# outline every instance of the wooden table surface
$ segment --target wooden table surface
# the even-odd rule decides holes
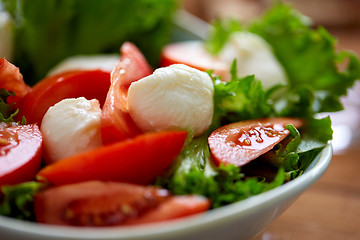
[[[310,188],[286,211],[281,216],[268,226],[266,230],[254,239],[259,240],[283,240],[287,239],[296,240],[300,239],[335,240],[339,239],[353,240],[360,239],[360,145],[347,150],[344,154],[334,156],[328,169],[319,181]]]

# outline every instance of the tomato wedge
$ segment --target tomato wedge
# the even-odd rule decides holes
[[[238,166],[242,166],[255,159],[273,148],[278,143],[291,133],[285,128],[287,124],[292,124],[297,128],[303,126],[303,120],[292,118],[269,118],[267,119],[262,119],[242,121],[223,126],[212,132],[208,139],[209,146],[214,160],[217,165],[224,164],[224,165],[231,164]]]
[[[146,223],[163,221],[171,219],[176,219],[187,216],[207,211],[211,205],[210,201],[206,198],[198,195],[184,195],[182,196],[175,196],[171,197],[166,201],[163,202],[158,208],[153,211],[148,212],[137,219],[131,219],[126,223],[127,225],[142,224]]]
[[[215,74],[222,77],[222,80],[228,80],[230,77],[229,73],[230,67],[227,63],[216,57],[207,52],[202,41],[187,41],[185,42],[181,42],[170,44],[164,47],[161,56],[160,65],[163,67],[175,64],[181,63],[200,70],[203,71],[209,70],[213,70]]]
[[[134,122],[131,117],[127,108],[127,95],[128,89],[131,83],[151,74],[152,70],[145,58],[140,51],[133,43],[125,42],[121,48],[121,58],[119,62],[115,67],[111,74],[111,85],[102,111],[101,122],[101,131],[103,144],[108,144],[130,138],[142,133],[142,132]]]
[[[152,133],[140,135],[134,138],[108,145],[64,159],[53,164],[47,166],[38,173],[37,179],[45,179],[52,184],[57,185],[73,183],[92,180],[115,181],[119,181],[142,184],[147,184],[167,168],[175,157],[179,154],[185,141],[187,134],[185,131],[173,131],[169,132],[164,132]]]
[[[71,71],[48,77],[34,85],[30,93],[26,95],[20,108],[20,115],[25,115],[28,123],[38,123],[40,126],[43,117],[49,107],[66,98],[71,98],[84,97],[88,99],[98,99],[101,105],[104,103],[106,95],[110,86],[110,73],[99,70],[89,71],[91,70],[80,70],[78,71]]]
[[[6,184],[15,184],[34,179],[36,174],[40,167],[41,162],[42,142],[42,136],[37,124],[21,125],[14,123],[9,123],[1,122],[0,125],[0,186]]]
[[[206,211],[210,207],[210,202],[205,198],[198,196],[171,196],[167,190],[151,186],[143,186],[125,183],[111,182],[90,181],[88,182],[78,183],[51,188],[35,195],[34,208],[37,221],[42,223],[62,225],[85,226],[113,226],[135,224],[146,223],[172,219]]]
[[[20,101],[24,96],[28,94],[31,89],[30,86],[26,85],[23,79],[23,77],[18,68],[12,64],[8,62],[5,58],[0,58],[0,89],[4,88],[5,89],[14,92],[15,96],[10,96],[7,100],[8,104],[12,103],[16,103]]]

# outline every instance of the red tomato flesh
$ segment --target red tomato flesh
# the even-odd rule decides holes
[[[38,123],[40,126],[43,117],[47,110],[52,106],[63,99],[70,98],[84,97],[87,99],[98,99],[101,105],[103,104],[110,86],[110,73],[99,70],[88,71],[81,70],[77,71],[71,71],[48,77],[34,85],[30,93],[26,95],[20,108],[20,115],[25,115],[28,123]]]
[[[102,112],[101,121],[101,132],[103,144],[108,144],[123,140],[141,134],[142,132],[134,122],[131,117],[127,108],[127,95],[128,89],[131,83],[151,74],[152,70],[145,58],[137,47],[133,43],[125,42],[121,48],[121,58],[119,62],[115,67],[111,74],[111,83]]]
[[[125,224],[130,225],[141,224],[153,222],[165,221],[171,219],[176,219],[187,216],[199,213],[204,212],[210,209],[211,203],[208,199],[202,196],[194,195],[185,195],[181,196],[174,196],[169,198],[160,205],[154,211],[150,211],[143,215],[137,219],[131,219]]]
[[[174,159],[180,152],[187,136],[187,132],[183,131],[172,131],[168,132],[163,132],[144,134],[134,138],[108,145],[86,152],[75,155],[47,166],[38,173],[37,179],[45,179],[49,182],[55,185],[59,185],[79,182],[93,180],[114,181],[118,181],[142,184],[147,184],[166,169]]]
[[[36,195],[34,203],[35,214],[38,222],[42,223],[62,225],[89,226],[113,226],[146,223],[177,218],[205,211],[209,209],[210,203],[206,198],[195,196],[171,196],[167,190],[158,188],[151,186],[143,186],[125,183],[111,182],[90,181],[86,182],[61,186],[48,189]]]
[[[0,125],[0,186],[6,184],[15,184],[34,179],[36,174],[40,167],[41,162],[42,142],[42,136],[38,126],[34,124],[24,125],[19,125],[15,123],[9,123],[1,122]]]
[[[224,164],[224,165],[231,164],[238,166],[242,166],[257,158],[274,147],[278,143],[291,133],[285,128],[287,124],[292,124],[296,128],[301,127],[303,123],[302,120],[293,118],[270,118],[268,119],[262,119],[242,121],[223,126],[213,132],[208,139],[209,146],[214,160],[217,165]]]
[[[14,92],[15,96],[10,96],[7,100],[8,104],[12,103],[16,103],[20,101],[25,95],[27,95],[31,88],[27,85],[25,83],[22,75],[17,67],[10,63],[4,58],[0,58],[0,89],[4,88],[5,89]]]
[[[207,52],[203,45],[205,45],[200,41],[189,41],[185,42],[182,42],[170,44],[165,46],[161,54],[161,58],[160,65],[163,67],[168,66],[173,64],[177,64],[181,63],[200,70],[203,71],[209,70],[213,70],[215,74],[222,77],[222,80],[228,80],[230,76],[229,75],[230,66],[223,61]]]

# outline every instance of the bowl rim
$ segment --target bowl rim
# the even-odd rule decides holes
[[[106,240],[121,239],[166,235],[167,234],[178,234],[185,229],[187,233],[197,231],[211,227],[211,224],[215,226],[220,219],[230,221],[241,214],[246,217],[254,212],[257,212],[270,206],[276,202],[280,202],[292,196],[299,195],[320,178],[329,166],[332,156],[332,147],[330,142],[318,155],[304,173],[299,177],[269,191],[251,197],[204,213],[169,221],[135,226],[114,227],[94,228],[86,228],[59,226],[42,224],[14,219],[0,215],[0,233],[6,231],[18,232],[20,234],[43,237],[50,237],[62,239],[102,239]]]

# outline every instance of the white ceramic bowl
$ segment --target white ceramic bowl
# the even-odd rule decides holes
[[[100,239],[103,240],[123,240],[127,239],[146,240],[185,240],[210,240],[249,239],[260,233],[267,225],[287,209],[296,199],[303,192],[321,177],[327,168],[332,158],[332,148],[329,144],[319,155],[309,167],[303,175],[281,186],[269,191],[233,204],[227,206],[212,210],[204,214],[167,222],[140,226],[128,227],[117,227],[97,229],[91,228],[62,227],[45,225],[13,219],[5,217],[0,217],[0,238],[5,240],[18,240],[22,239],[33,240],[57,240],[61,239],[84,240]]]

